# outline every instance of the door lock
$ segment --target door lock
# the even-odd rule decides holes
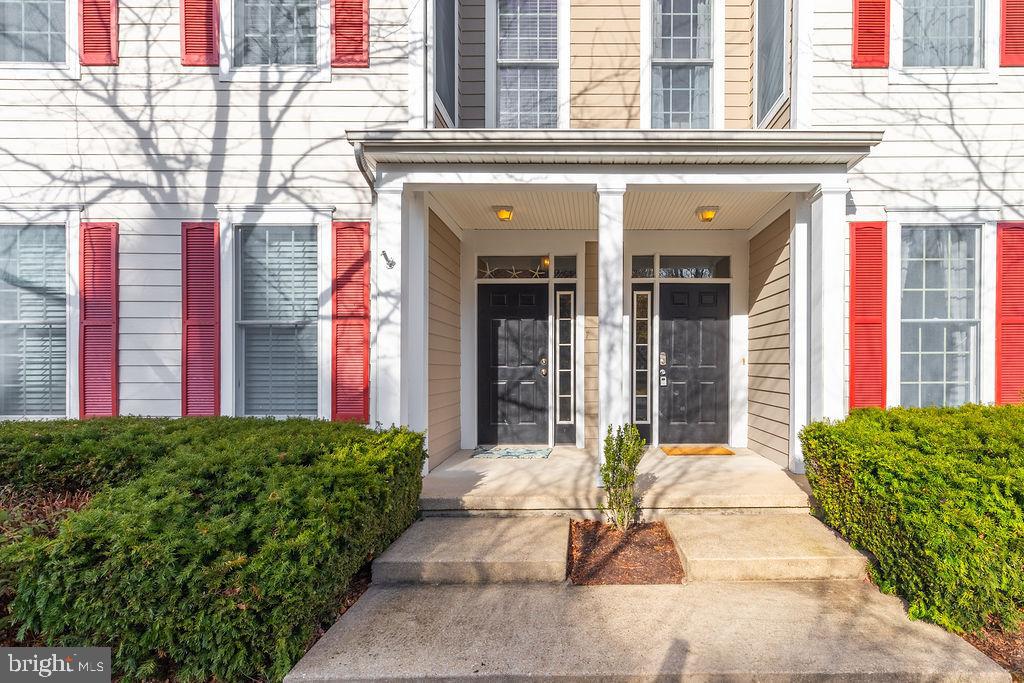
[[[542,366],[546,366],[547,364],[547,358],[545,357],[541,357],[540,361],[540,365]]]
[[[541,376],[547,376],[548,372],[547,368],[542,368],[540,371]]]
[[[666,352],[663,351],[659,353],[659,365],[662,366],[667,366],[667,356]]]

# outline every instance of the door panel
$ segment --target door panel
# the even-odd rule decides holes
[[[478,293],[478,386],[478,441],[485,444],[504,443],[547,443],[548,439],[548,291],[547,285],[523,284],[481,284]]]
[[[660,341],[662,352],[659,358],[658,378],[660,402],[659,435],[661,443],[724,443],[728,441],[728,410],[729,284],[662,284],[660,294]]]

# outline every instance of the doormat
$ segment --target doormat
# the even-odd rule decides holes
[[[731,450],[721,445],[665,445],[660,448],[667,456],[730,456],[736,454]]]
[[[477,458],[525,459],[544,459],[548,457],[552,449],[548,447],[512,446],[479,446],[474,451],[472,457]]]

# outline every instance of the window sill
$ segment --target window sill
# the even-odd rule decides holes
[[[275,84],[280,83],[331,82],[331,70],[330,66],[293,67],[253,67],[233,68],[229,67],[221,70],[219,80],[223,82],[253,82]],[[222,65],[227,63],[222,59]]]
[[[75,63],[50,65],[35,63],[0,62],[0,80],[44,80],[59,81],[80,80],[81,74],[80,64]]]
[[[970,67],[959,68],[939,67],[934,68],[922,67],[890,67],[889,72],[889,84],[897,85],[993,85],[998,83],[999,74],[995,69]]]

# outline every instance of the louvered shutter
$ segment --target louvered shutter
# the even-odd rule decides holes
[[[117,415],[118,387],[118,223],[81,223],[80,324],[80,410],[81,418]]]
[[[368,0],[332,0],[333,47],[332,67],[367,67],[369,63],[369,25]]]
[[[857,68],[883,68],[889,65],[889,29],[890,19],[889,0],[853,0],[852,67]]]
[[[1000,64],[1004,67],[1015,67],[1024,66],[1024,0],[1002,0],[1000,43]]]
[[[118,9],[117,0],[80,0],[80,60],[82,65],[91,66],[116,65],[118,61]]]
[[[332,406],[332,419],[367,422],[369,418],[369,222],[334,222],[334,262],[332,303],[333,373]]]
[[[996,400],[997,404],[1019,403],[1024,402],[1024,222],[1007,222],[998,224],[997,249],[996,336]]]
[[[219,414],[220,375],[219,368],[219,329],[219,255],[218,224],[214,222],[184,222],[182,229],[182,416],[213,416]]]
[[[316,416],[318,377],[317,336],[318,300],[317,277],[317,242],[315,226],[252,226],[241,229],[241,321],[243,340],[243,411],[249,415],[289,415]]]
[[[217,66],[219,62],[219,9],[217,0],[181,0],[180,11],[182,65],[188,66]]]
[[[871,407],[884,407],[886,400],[886,246],[886,222],[856,222],[851,224],[850,303],[850,408]]]

